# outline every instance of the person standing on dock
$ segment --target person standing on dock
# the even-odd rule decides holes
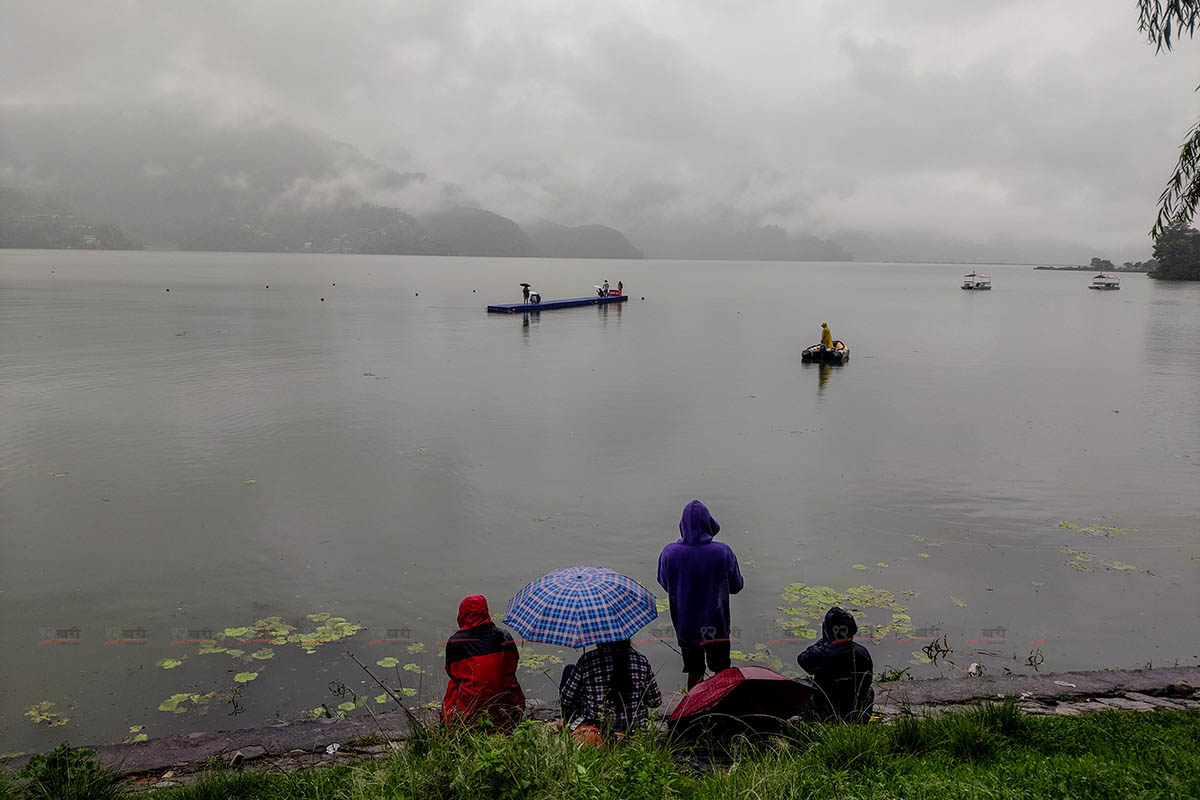
[[[617,288],[617,292],[618,296],[623,295],[623,282],[620,280],[618,280]]]
[[[523,302],[528,304],[530,297],[530,285],[522,283],[523,297]]]
[[[730,667],[730,622],[729,595],[738,593],[744,585],[736,556],[728,545],[712,540],[721,528],[702,501],[694,500],[684,508],[679,526],[681,539],[665,547],[660,556],[658,570],[658,582],[668,592],[671,618],[682,655],[689,690],[703,679],[706,665],[715,674]]]
[[[822,322],[821,325],[822,330],[820,343],[824,348],[832,349],[833,345],[833,341],[830,329],[829,328],[827,322]]]

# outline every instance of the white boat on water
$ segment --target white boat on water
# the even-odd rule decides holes
[[[965,276],[961,288],[965,290],[988,290],[992,289],[990,276],[983,274],[973,272]]]
[[[1103,290],[1120,290],[1120,277],[1114,274],[1102,273],[1094,277],[1089,287],[1090,289]]]

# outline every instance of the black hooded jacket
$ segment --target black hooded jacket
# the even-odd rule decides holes
[[[823,624],[821,640],[804,651],[797,658],[800,667],[813,676],[813,681],[821,693],[824,702],[819,704],[818,710],[845,719],[854,712],[869,711],[873,697],[873,691],[870,687],[873,674],[873,663],[867,648],[852,640],[858,628],[853,616],[837,606],[827,611]]]

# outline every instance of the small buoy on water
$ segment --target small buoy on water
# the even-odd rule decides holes
[[[474,289],[472,289],[472,292],[474,293],[477,291]]]
[[[419,296],[419,291],[418,293],[414,293],[414,296]]]
[[[269,289],[270,288],[269,285],[265,285],[265,288]]]
[[[641,300],[643,300],[644,302],[645,298],[644,295],[643,297],[642,295]]]
[[[170,289],[168,288],[165,289],[166,292],[170,292]]]
[[[323,302],[325,301],[325,298],[322,297],[321,299],[320,297],[320,301]]]
[[[336,286],[336,283],[333,283],[330,285],[335,286]]]

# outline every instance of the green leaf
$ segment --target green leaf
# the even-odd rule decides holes
[[[376,662],[378,666],[385,668],[393,668],[399,665],[400,662],[397,658],[388,656],[390,657],[381,658]]]
[[[258,676],[258,672],[239,672],[234,677],[235,682],[244,684],[255,680]]]
[[[177,660],[168,658],[164,658],[156,662],[156,666],[165,670],[173,669],[179,666],[183,663],[183,660]]]

